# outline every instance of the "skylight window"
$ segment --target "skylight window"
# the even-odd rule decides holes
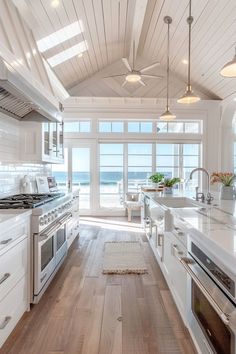
[[[51,67],[54,67],[64,62],[81,53],[82,53],[88,49],[87,42],[88,41],[83,41],[79,43],[57,54],[47,59],[47,60]]]
[[[59,30],[37,41],[37,45],[40,52],[44,52],[58,45],[59,44],[64,42],[80,34],[80,33],[84,32],[83,24],[81,20],[79,20],[67,26],[66,26]]]

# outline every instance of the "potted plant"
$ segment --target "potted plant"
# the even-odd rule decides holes
[[[165,178],[163,182],[164,187],[166,195],[167,194],[172,194],[173,189],[172,189],[174,185],[180,182],[181,181],[180,178],[175,177],[173,178]]]
[[[160,184],[159,183],[163,181],[164,175],[161,173],[156,172],[156,173],[150,176],[149,179],[149,181],[150,179],[155,187],[156,187]]]
[[[220,195],[220,199],[223,199],[230,200],[234,199],[235,191],[234,185],[233,184],[236,176],[234,173],[228,172],[215,172],[211,174],[211,179],[210,177],[211,184],[220,183],[221,183]]]

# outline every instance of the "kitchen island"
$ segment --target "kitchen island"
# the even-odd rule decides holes
[[[169,286],[178,308],[199,352],[204,353],[230,353],[230,348],[235,345],[235,311],[236,253],[236,222],[235,201],[216,200],[210,205],[198,202],[179,194],[169,196],[158,193],[152,193],[144,192],[143,197],[143,206],[142,210],[143,224],[152,249]],[[223,337],[219,334],[219,330],[224,333]]]

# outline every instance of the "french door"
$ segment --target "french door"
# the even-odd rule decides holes
[[[88,215],[92,214],[94,207],[94,197],[96,194],[96,188],[95,184],[96,174],[94,171],[96,163],[96,157],[95,146],[93,143],[83,142],[79,142],[71,140],[73,141],[66,141],[65,154],[65,163],[60,165],[52,165],[52,172],[56,179],[59,188],[68,191],[72,192],[78,189],[80,190],[80,214],[84,215]]]

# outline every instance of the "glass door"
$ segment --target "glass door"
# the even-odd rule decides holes
[[[86,214],[90,212],[92,208],[91,187],[92,177],[91,179],[92,174],[91,167],[92,167],[91,150],[91,146],[88,144],[81,144],[71,148],[70,152],[71,154],[71,190],[74,191],[78,189],[80,190],[80,213]]]
[[[69,174],[68,159],[68,155],[69,153],[68,148],[65,148],[64,151],[64,163],[62,164],[52,164],[52,176],[54,176],[57,184],[58,189],[63,190],[61,191],[67,192],[69,189]]]

